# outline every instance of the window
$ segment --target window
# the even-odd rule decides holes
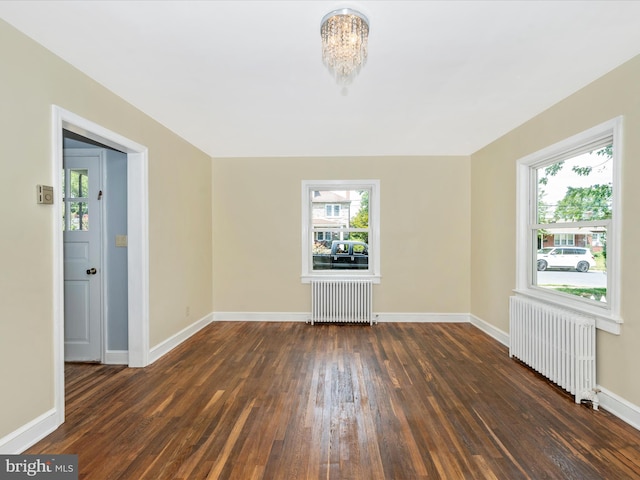
[[[379,281],[380,272],[379,209],[379,180],[365,180],[355,181],[337,180],[335,181],[302,181],[302,282],[308,282],[315,276],[370,276]]]
[[[325,213],[327,217],[339,217],[341,213],[340,214],[341,207],[340,205],[336,205],[329,204],[325,205]]]
[[[596,127],[522,159],[518,163],[517,292],[540,297],[562,305],[595,314],[600,328],[619,334],[619,215],[618,200],[620,192],[619,170],[620,154],[620,118]]]
[[[330,232],[317,231],[316,233],[315,231],[315,237],[317,242],[331,242],[333,239],[333,234]]]
[[[593,232],[592,234],[591,245],[594,247],[603,247],[606,239],[606,237],[605,233],[597,232]]]
[[[575,245],[575,234],[567,234],[559,233],[555,235],[554,236],[554,245],[558,246],[563,245]]]
[[[67,169],[62,171],[62,184],[61,189],[63,194],[62,211],[62,229],[70,231],[89,231],[89,226],[88,195],[89,183],[88,170],[84,169]]]

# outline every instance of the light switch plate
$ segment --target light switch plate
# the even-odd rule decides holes
[[[116,247],[126,247],[127,245],[127,239],[128,241],[127,235],[116,235],[115,238],[115,243]]]

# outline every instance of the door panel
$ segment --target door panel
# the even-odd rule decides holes
[[[102,271],[101,267],[102,245],[102,225],[100,199],[102,168],[105,153],[101,150],[72,149],[64,151],[63,200],[64,258],[64,301],[65,361],[102,361]]]
[[[65,342],[77,344],[89,343],[91,339],[90,334],[90,295],[88,282],[84,281],[67,281],[65,284],[65,318],[74,319],[65,324]]]

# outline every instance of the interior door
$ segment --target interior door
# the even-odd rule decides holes
[[[65,361],[102,361],[102,301],[101,240],[102,216],[100,200],[101,193],[101,173],[104,162],[104,153],[100,150],[65,150],[64,155],[63,195],[64,261],[64,317]]]

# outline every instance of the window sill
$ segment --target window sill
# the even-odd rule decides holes
[[[557,294],[551,293],[539,288],[532,288],[530,289],[518,289],[512,290],[515,294],[538,300],[544,303],[574,311],[575,312],[589,316],[594,317],[596,321],[596,328],[609,333],[617,335],[621,335],[621,325],[623,321],[620,316],[605,308],[573,300]]]
[[[368,280],[375,284],[380,284],[381,280],[381,276],[369,272],[357,273],[352,272],[346,273],[334,270],[331,270],[323,272],[316,272],[308,274],[304,274],[300,277],[303,284],[307,283],[311,283],[311,281],[316,280],[348,281],[359,280]]]

